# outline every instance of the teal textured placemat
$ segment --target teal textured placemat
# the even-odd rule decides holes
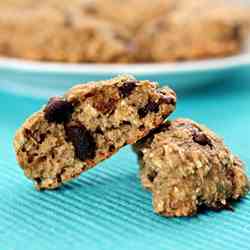
[[[154,214],[151,205],[151,194],[141,187],[137,173],[138,167],[135,156],[132,152],[130,147],[126,147],[116,155],[62,188],[56,191],[36,192],[16,164],[12,144],[12,138],[16,129],[28,115],[39,108],[43,102],[27,98],[0,93],[0,239],[0,250],[79,250],[83,249],[94,250],[128,249],[141,250],[195,250],[201,249],[208,250],[213,249],[238,250],[249,249],[250,241],[250,196],[235,205],[236,212],[224,211],[219,213],[213,212],[207,212],[192,218],[174,218],[168,219]],[[226,82],[216,83],[201,87],[178,91],[179,101],[175,116],[189,117],[206,124],[225,138],[225,143],[248,164],[248,175],[250,167],[250,77],[242,76]]]

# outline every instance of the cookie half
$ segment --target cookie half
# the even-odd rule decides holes
[[[244,171],[243,163],[235,156],[230,151],[224,144],[222,140],[209,129],[193,121],[186,119],[178,119],[171,122],[167,122],[162,125],[136,144],[135,149],[138,153],[141,165],[140,174],[142,184],[153,193],[153,205],[156,212],[166,216],[188,216],[196,214],[200,208],[206,207],[215,210],[225,209],[230,208],[230,204],[232,200],[236,200],[245,195],[248,190],[248,180]]]
[[[140,139],[144,137],[154,128],[158,127],[171,112],[175,109],[176,101],[176,96],[173,90],[167,88],[158,88],[157,84],[146,80],[142,81],[137,80],[131,76],[121,76],[110,80],[90,83],[75,86],[62,97],[57,97],[51,98],[47,105],[40,111],[29,117],[17,132],[14,141],[17,159],[23,169],[26,176],[31,179],[34,180],[38,189],[52,189],[58,187],[64,182],[78,176],[83,172],[93,167],[98,163],[114,154],[122,147],[128,144],[133,144]]]

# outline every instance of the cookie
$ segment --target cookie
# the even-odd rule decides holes
[[[249,24],[249,18],[245,9],[233,7],[227,4],[216,6],[210,2],[210,5],[201,3],[196,1],[196,4],[190,5],[180,5],[177,10],[172,12],[171,15],[161,16],[145,26],[139,31],[135,37],[135,45],[138,49],[138,55],[136,56],[138,61],[160,62],[167,61],[180,61],[229,56],[238,53],[244,48],[244,44],[246,33],[246,28]]]
[[[45,61],[101,63],[127,63],[175,61],[228,56],[240,52],[243,47],[245,37],[249,32],[249,21],[248,8],[242,8],[237,5],[230,4],[223,1],[195,0],[186,1],[182,0],[157,0],[153,1],[147,0],[128,0],[124,1],[110,0],[46,0],[42,1],[30,0],[6,0],[0,2],[0,55],[3,56]]]
[[[70,62],[97,62],[101,63],[116,62],[129,62],[132,57],[129,32],[119,24],[111,23],[87,14],[87,9],[81,0],[81,5],[75,1],[69,7],[69,2],[65,5],[56,1],[27,1],[20,1],[26,3],[26,5],[14,4],[1,7],[0,24],[0,56],[17,57],[35,60]]]
[[[236,200],[246,195],[248,188],[248,180],[245,174],[243,163],[235,156],[230,151],[219,137],[207,128],[195,122],[188,119],[178,119],[171,122],[167,122],[163,124],[137,143],[135,149],[139,156],[141,167],[140,171],[141,181],[144,187],[152,191],[153,197],[153,204],[155,212],[165,216],[190,216],[195,214],[205,207],[215,210],[231,208],[230,204],[232,200]]]
[[[103,160],[108,158],[125,145],[134,143],[148,134],[154,128],[158,127],[171,112],[175,109],[176,101],[176,95],[169,87],[158,88],[157,84],[146,80],[142,81],[137,80],[131,76],[121,76],[110,80],[90,83],[75,86],[62,97],[57,97],[51,98],[47,105],[40,111],[29,117],[15,135],[14,143],[17,159],[26,176],[34,181],[38,189],[52,189],[58,187],[63,183],[78,176],[83,172],[93,167]]]
[[[173,4],[173,1],[166,2],[163,0],[158,0],[153,3],[148,0],[131,0],[127,1],[101,0],[74,0],[70,1],[48,0],[43,1],[29,0],[8,0],[0,3],[0,33],[1,37],[0,44],[0,55],[10,57],[17,57],[35,60],[46,61],[75,62],[86,62],[109,63],[121,62],[126,63],[133,62],[137,49],[133,43],[133,39],[135,31],[144,24],[155,17],[168,12]],[[15,37],[13,40],[13,33]]]
[[[127,28],[133,35],[142,27],[147,23],[155,18],[158,18],[159,16],[166,15],[176,8],[176,1],[170,0],[153,0],[155,1],[147,0],[128,0],[124,1],[110,0],[97,0],[95,1],[89,2],[89,7],[92,8],[92,12],[95,16],[100,17],[113,23],[118,23],[123,26]]]

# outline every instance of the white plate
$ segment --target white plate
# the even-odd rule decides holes
[[[213,81],[218,81],[226,77],[229,77],[241,68],[250,67],[250,52],[243,52],[242,54],[225,58],[195,61],[171,63],[143,64],[76,64],[54,63],[37,62],[19,59],[0,58],[0,90],[18,93],[18,94],[32,96],[38,98],[46,98],[52,95],[60,94],[73,85],[82,82],[95,80],[106,79],[119,74],[132,74],[139,78],[158,81],[163,85],[167,83],[174,88],[179,88],[190,87],[195,85],[206,84]]]
[[[118,74],[129,73],[133,74],[138,75],[164,74],[172,74],[188,72],[195,72],[206,71],[221,70],[228,69],[240,66],[250,65],[250,52],[246,52],[239,55],[223,58],[183,62],[170,63],[126,64],[82,64],[62,63],[40,62],[33,61],[20,59],[15,59],[0,57],[0,69],[8,69],[26,72],[53,73],[74,74],[78,73],[85,74],[95,74],[99,75],[108,74]]]

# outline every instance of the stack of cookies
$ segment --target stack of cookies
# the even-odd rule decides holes
[[[203,207],[219,210],[225,208],[230,208],[231,201],[236,200],[245,195],[248,190],[248,181],[244,171],[243,163],[231,153],[220,138],[207,128],[189,119],[178,119],[174,121],[166,121],[167,117],[176,109],[176,93],[168,87],[159,88],[159,84],[145,80],[138,80],[131,76],[119,76],[110,80],[88,83],[75,86],[62,96],[51,98],[46,106],[26,120],[15,136],[14,143],[17,159],[26,176],[34,181],[37,189],[55,189],[113,155],[121,148],[131,143],[140,161],[140,175],[143,186],[151,191],[153,195],[153,205],[156,212],[166,216],[187,216],[194,215]]]
[[[18,57],[27,59],[47,61],[105,63],[127,63],[175,61],[228,56],[238,53],[243,49],[249,23],[249,10],[240,6],[231,4],[227,1],[195,0],[186,1],[182,0],[128,0],[124,1],[110,0],[45,0],[41,1],[33,0],[5,0],[0,2],[0,55],[10,57]]]

